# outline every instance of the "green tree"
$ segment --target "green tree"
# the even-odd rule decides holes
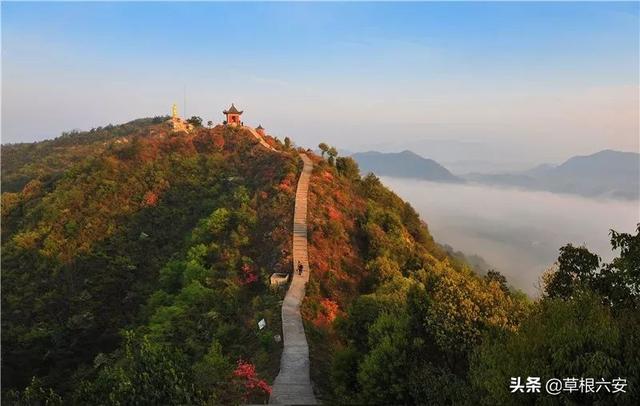
[[[388,282],[398,277],[402,276],[399,265],[394,261],[385,256],[379,256],[367,263],[366,268],[371,274],[373,281],[376,286],[385,282]]]
[[[18,391],[14,390],[4,391],[3,398],[8,403],[14,405],[22,405],[27,406],[32,405],[55,406],[62,406],[64,403],[62,398],[50,388],[46,388],[41,380],[35,377],[33,377],[29,386],[22,391]]]
[[[371,349],[360,365],[358,375],[358,380],[362,388],[361,394],[363,403],[372,404],[408,404],[413,403],[410,395],[408,374],[415,366],[415,358],[411,356],[412,344],[408,330],[408,319],[399,315],[383,313],[370,328],[370,341]]]
[[[201,117],[197,116],[193,116],[186,121],[196,127],[202,127],[202,123],[203,121]]]
[[[509,290],[506,277],[503,275],[498,271],[491,269],[490,269],[484,277],[486,281],[490,283],[492,282],[496,282],[505,293],[509,293]]]
[[[333,392],[342,404],[358,404],[358,396],[361,391],[357,374],[361,355],[353,346],[349,346],[338,350],[333,356],[331,368],[331,380]]]
[[[610,231],[612,249],[620,251],[618,256],[601,270],[602,279],[596,282],[596,290],[603,291],[604,287],[608,285],[612,287],[610,296],[610,300],[614,303],[621,303],[638,308],[640,303],[640,222],[637,226],[635,235],[628,233],[619,233],[613,230]]]
[[[620,251],[619,255],[610,263],[601,266],[600,258],[585,247],[575,247],[569,244],[561,248],[556,270],[547,276],[544,287],[545,292],[549,297],[568,299],[583,291],[593,291],[599,294],[608,302],[617,306],[629,306],[636,309],[639,305],[640,291],[640,223],[635,234],[619,233],[613,230],[610,231],[612,249]]]
[[[222,348],[219,342],[214,341],[211,345],[206,355],[198,362],[193,367],[196,386],[202,392],[209,403],[223,403],[225,393],[231,377],[233,366],[226,357],[222,354]]]
[[[328,151],[327,149],[328,160],[329,164],[334,165],[335,163],[335,158],[337,157],[338,153],[337,149],[334,147],[329,147]]]
[[[167,347],[153,343],[146,337],[138,335],[130,331],[124,333],[124,347],[122,358],[116,362],[107,360],[103,366],[98,361],[99,372],[97,377],[91,381],[85,381],[80,385],[74,396],[76,403],[117,405],[132,404],[190,404],[199,403],[198,396],[190,374],[179,354]]]
[[[352,180],[360,180],[360,171],[358,165],[354,159],[350,157],[340,157],[336,159],[336,167],[339,173],[344,176]]]
[[[318,147],[320,149],[322,157],[324,158],[325,153],[327,153],[329,149],[329,146],[325,143],[323,142],[319,144]]]
[[[524,321],[517,332],[500,331],[488,336],[474,352],[470,369],[471,381],[483,404],[490,405],[500,404],[509,405],[529,404],[532,400],[531,394],[510,393],[509,387],[510,377],[540,376],[543,382],[550,378],[575,377],[596,377],[610,380],[622,376],[633,366],[637,365],[638,351],[628,360],[622,356],[626,340],[614,318],[609,307],[602,304],[596,295],[584,293],[569,301],[558,299],[544,299],[529,318]],[[564,404],[591,404],[599,401],[609,404],[613,399],[609,392],[594,394],[562,394]]]

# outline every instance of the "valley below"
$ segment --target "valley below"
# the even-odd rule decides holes
[[[413,206],[428,225],[431,232],[439,243],[450,245],[468,255],[477,254],[486,260],[491,266],[505,275],[509,283],[534,297],[539,295],[539,276],[555,262],[560,247],[568,243],[586,246],[604,261],[610,261],[612,257],[608,233],[610,228],[620,232],[632,232],[640,220],[640,210],[638,201],[587,198],[540,191],[531,191],[476,184],[452,184],[382,176],[381,181]]]

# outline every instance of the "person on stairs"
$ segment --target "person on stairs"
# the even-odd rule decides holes
[[[297,271],[298,269],[298,275],[302,275],[302,273],[304,269],[303,264],[302,265],[301,261],[298,261]]]

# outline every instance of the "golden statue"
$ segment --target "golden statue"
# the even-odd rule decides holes
[[[177,106],[175,103],[172,106],[172,118],[175,119],[178,117]]]

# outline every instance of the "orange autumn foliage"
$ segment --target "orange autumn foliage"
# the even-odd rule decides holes
[[[332,220],[338,220],[342,219],[342,215],[335,207],[331,206],[330,205],[327,209],[329,219]]]
[[[41,193],[42,187],[42,182],[36,179],[30,181],[26,184],[22,190],[22,194],[24,199],[30,199],[37,195]]]
[[[348,180],[336,174],[333,167],[327,168],[318,163],[310,184],[308,223],[309,231],[309,258],[314,282],[319,284],[320,291],[317,295],[312,292],[306,301],[307,307],[303,312],[306,319],[319,326],[330,328],[335,315],[331,312],[327,313],[326,309],[333,309],[332,303],[339,308],[345,308],[357,293],[357,288],[366,272],[352,272],[358,270],[365,270],[362,258],[348,237],[355,232],[354,219],[363,214],[366,208],[364,200],[355,193]],[[325,298],[320,292],[331,292],[331,300]]]
[[[293,193],[294,191],[294,185],[293,187],[294,181],[293,176],[287,176],[278,186],[279,191],[284,191],[289,193]]]
[[[324,298],[320,300],[320,310],[316,316],[315,320],[313,322],[317,327],[325,326],[329,326],[336,318],[340,312],[338,303],[328,298]]]
[[[158,198],[157,194],[152,191],[148,191],[143,198],[143,205],[149,207],[154,206],[158,203]]]

